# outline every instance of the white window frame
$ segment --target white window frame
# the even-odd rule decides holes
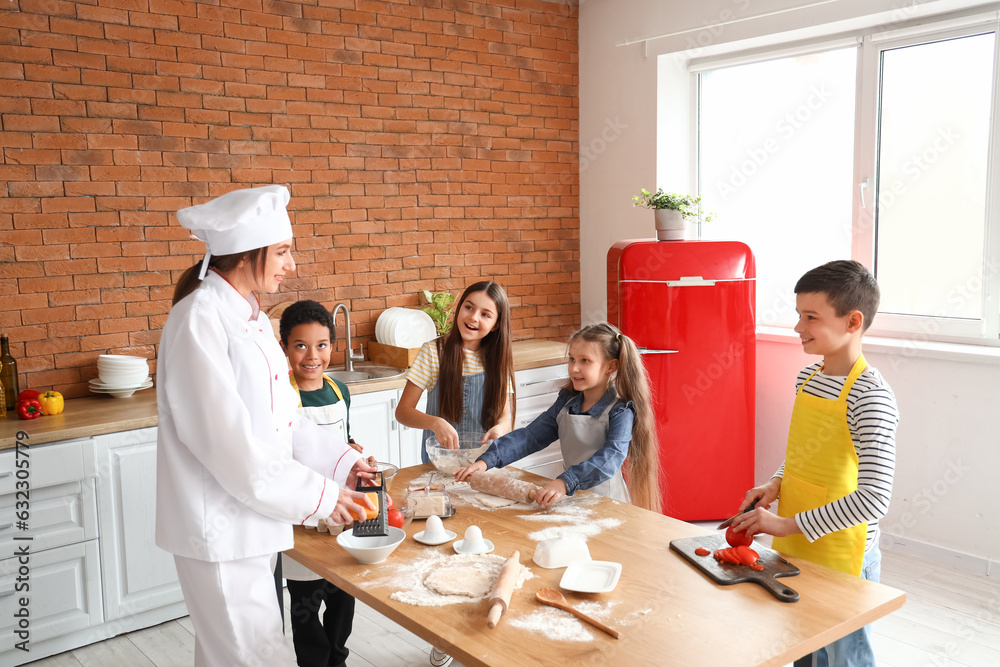
[[[856,98],[854,180],[856,185],[853,200],[852,257],[872,269],[875,259],[875,230],[871,219],[872,203],[878,195],[876,179],[877,162],[880,64],[882,51],[929,42],[993,32],[996,40],[994,52],[994,83],[990,121],[992,130],[988,147],[986,221],[984,241],[982,307],[983,318],[979,320],[879,313],[868,333],[876,336],[995,346],[1000,347],[1000,112],[997,107],[1000,95],[1000,11],[918,21],[881,31],[871,29],[691,60],[687,66],[692,75],[693,124],[693,174],[698,175],[698,110],[699,73],[713,69],[842,48],[855,43],[859,47]],[[863,186],[866,208],[861,206]]]

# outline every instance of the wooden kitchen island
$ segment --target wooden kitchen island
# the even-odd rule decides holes
[[[407,529],[408,537],[384,563],[361,566],[327,534],[295,527],[295,548],[287,554],[378,611],[469,667],[540,665],[740,665],[783,666],[903,606],[906,593],[796,559],[801,575],[781,580],[800,593],[799,602],[780,602],[758,584],[716,585],[669,548],[670,540],[707,534],[707,530],[606,498],[590,506],[592,519],[617,518],[621,523],[587,539],[592,559],[622,563],[622,574],[615,590],[602,594],[581,594],[563,591],[571,604],[597,600],[611,608],[600,620],[622,631],[618,640],[586,625],[594,638],[589,641],[556,641],[543,633],[514,627],[510,621],[544,608],[534,597],[541,587],[557,588],[564,569],[543,569],[531,561],[537,543],[526,536],[559,523],[521,519],[526,510],[488,509],[456,503],[457,513],[444,524],[461,538],[467,526],[477,525],[496,546],[494,553],[504,557],[519,549],[522,563],[535,575],[512,595],[510,609],[494,630],[486,626],[487,600],[437,607],[414,606],[389,599],[394,590],[377,582],[391,581],[399,564],[423,556],[428,548],[452,555],[452,543],[430,548],[411,539],[424,528],[424,521],[414,521]],[[401,500],[407,482],[432,468],[428,465],[401,469],[393,483],[393,496]],[[542,484],[545,480],[522,473],[522,477]]]

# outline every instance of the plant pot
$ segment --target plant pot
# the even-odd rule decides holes
[[[687,236],[688,224],[681,211],[670,209],[654,209],[654,215],[655,225],[658,240],[684,240]]]

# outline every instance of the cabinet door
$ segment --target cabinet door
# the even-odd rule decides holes
[[[14,634],[18,629],[19,617],[14,615],[28,613],[30,638],[28,647],[40,641],[97,625],[103,622],[101,599],[101,570],[96,539],[87,542],[31,553],[27,564],[29,581],[17,582],[21,565],[18,558],[8,558],[0,562],[0,653],[12,650],[16,643],[23,640]],[[14,590],[19,583],[31,586],[28,592]],[[30,541],[20,545],[32,545]]]
[[[365,456],[374,456],[379,461],[399,464],[399,444],[398,425],[394,417],[397,393],[395,389],[361,394],[352,394],[349,417],[351,434],[355,441],[363,446]]]
[[[100,518],[101,552],[105,578],[106,611],[109,620],[160,607],[183,599],[172,555],[155,545],[156,437],[156,428],[150,428],[98,436],[98,451],[101,458],[98,505]]]
[[[398,423],[399,432],[399,467],[406,467],[421,464],[421,451],[423,439],[423,430],[406,426]],[[427,393],[423,392],[416,408],[422,412],[426,412]],[[403,390],[397,390],[397,403],[401,396]]]

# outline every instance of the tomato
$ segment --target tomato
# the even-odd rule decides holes
[[[405,520],[403,513],[399,510],[393,509],[387,513],[387,521],[389,525],[398,528],[403,528]]]
[[[741,546],[735,547],[734,551],[743,565],[751,566],[757,563],[759,556],[755,551],[745,546]]]
[[[700,547],[695,550],[695,554],[701,556],[706,556],[710,554],[711,552],[707,549],[703,547]]]
[[[728,544],[733,547],[743,546],[748,547],[753,544],[753,537],[747,535],[743,532],[737,531],[731,526],[728,526],[725,537]]]

